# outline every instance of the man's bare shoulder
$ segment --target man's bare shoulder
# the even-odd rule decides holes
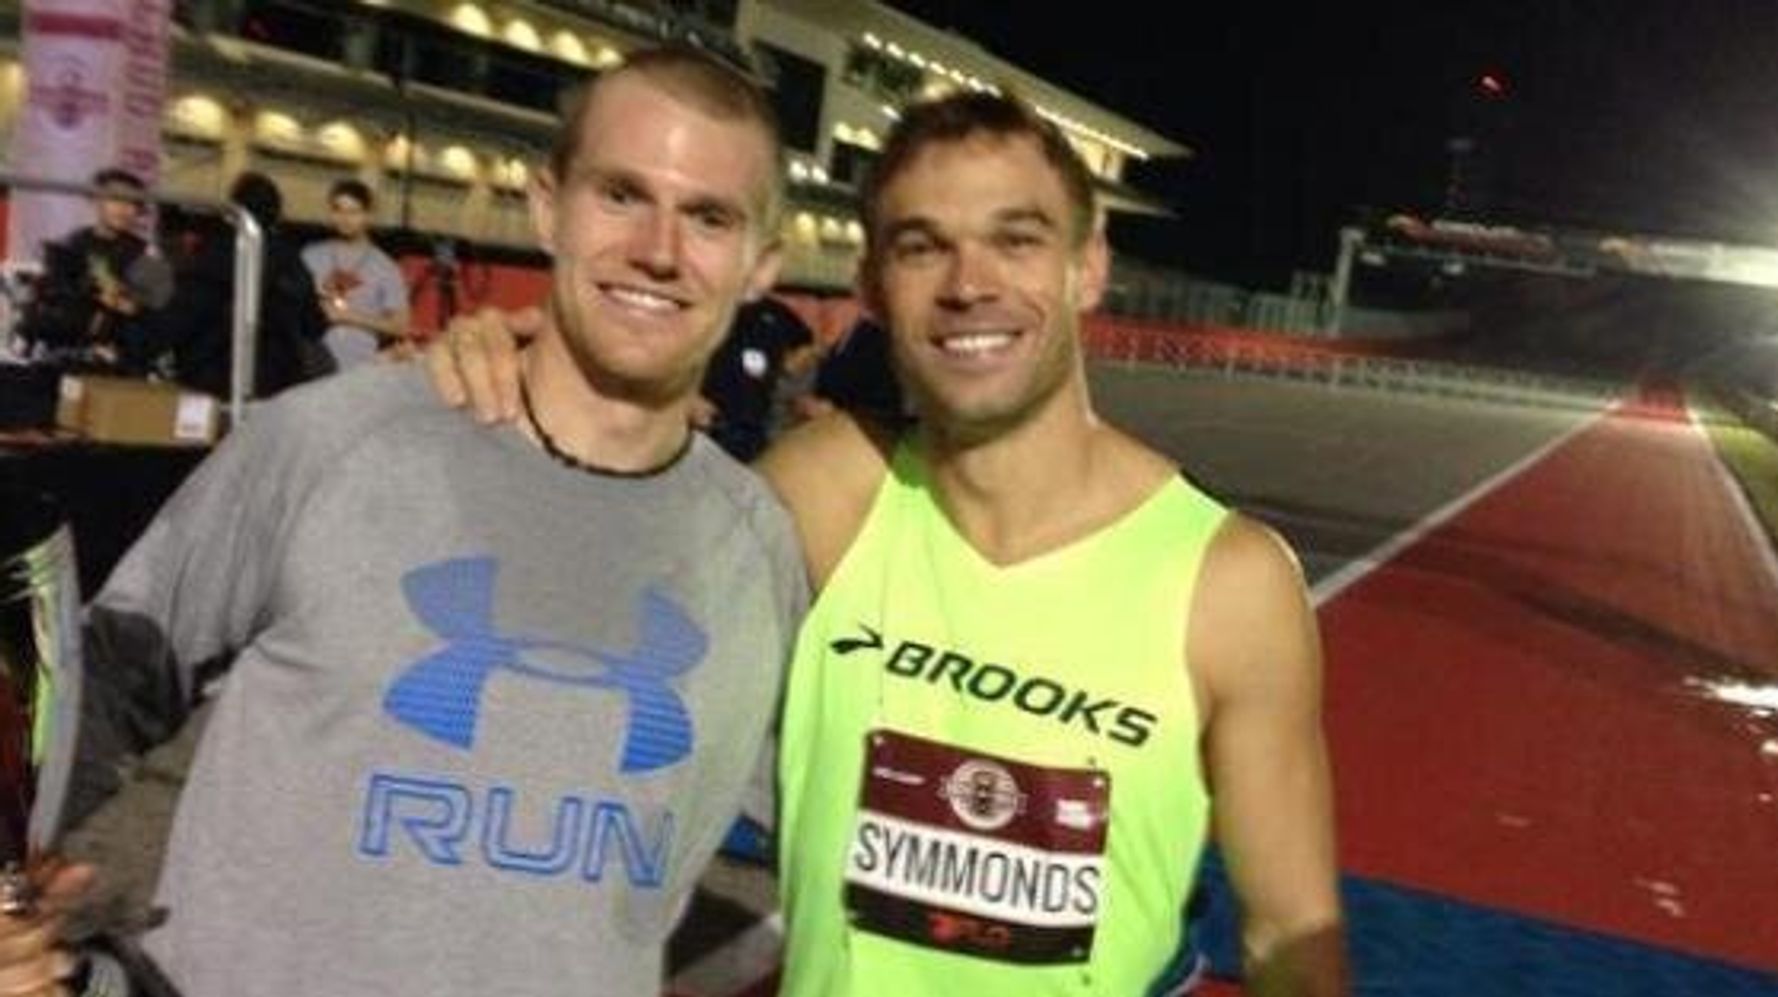
[[[1226,519],[1213,538],[1202,563],[1193,599],[1188,655],[1197,679],[1211,691],[1276,682],[1291,683],[1319,672],[1319,650],[1314,618],[1299,561],[1285,540],[1265,524],[1235,512]]]
[[[1257,596],[1294,596],[1302,592],[1303,576],[1299,561],[1287,542],[1272,528],[1242,513],[1232,511],[1218,530],[1207,551],[1203,572],[1204,582],[1229,590],[1230,595],[1238,595],[1244,590],[1254,590]]]
[[[813,485],[824,491],[852,488],[872,490],[885,471],[896,440],[891,431],[842,411],[837,411],[802,424],[777,439],[755,464],[755,468],[774,486],[798,490]]]
[[[896,439],[894,431],[838,411],[801,425],[777,440],[754,465],[791,511],[801,537],[813,582],[820,586],[858,532],[887,470]]]

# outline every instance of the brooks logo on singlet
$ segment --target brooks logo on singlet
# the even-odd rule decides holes
[[[1110,697],[1098,696],[1085,689],[1071,688],[1046,677],[1026,675],[1009,666],[980,660],[957,651],[914,640],[898,640],[891,646],[878,631],[860,624],[860,635],[833,639],[829,649],[842,656],[868,651],[883,654],[883,672],[899,679],[945,686],[985,703],[1004,705],[1137,748],[1148,740],[1160,720],[1154,712]]]

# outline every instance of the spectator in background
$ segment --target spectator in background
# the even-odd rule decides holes
[[[785,375],[797,376],[815,361],[814,334],[792,309],[775,298],[767,297],[739,308],[725,338],[708,364],[692,420],[737,461],[750,462],[763,450],[773,430],[774,396],[780,379]]]
[[[812,395],[800,407],[805,417],[814,417],[836,409],[881,420],[891,425],[899,425],[907,420],[908,409],[891,361],[888,336],[883,328],[869,316],[861,316],[846,333],[829,348],[817,367]]]
[[[112,168],[99,171],[90,180],[95,188],[95,222],[45,246],[45,270],[21,330],[26,339],[80,362],[135,373],[145,373],[154,353],[145,341],[151,313],[165,305],[173,293],[171,269],[135,231],[143,213],[144,182],[125,170]]]
[[[335,236],[309,245],[302,252],[302,260],[313,275],[323,311],[330,324],[324,342],[342,370],[372,360],[380,350],[406,342],[409,316],[407,289],[397,264],[368,238],[374,200],[368,187],[355,179],[337,181],[330,189],[328,200]]]
[[[246,171],[232,183],[228,199],[252,215],[263,234],[254,397],[268,397],[296,384],[336,370],[322,339],[328,325],[311,274],[282,228],[282,192],[267,175]],[[235,231],[232,225],[215,216],[202,216],[184,227],[174,241],[179,288],[161,326],[164,346],[172,351],[176,380],[187,386],[222,397],[228,393],[231,377]]]

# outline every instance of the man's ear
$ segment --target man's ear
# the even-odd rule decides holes
[[[1091,232],[1080,251],[1079,272],[1079,300],[1078,311],[1084,313],[1094,311],[1101,302],[1108,284],[1111,265],[1111,253],[1105,234],[1102,219],[1096,219]]]
[[[557,181],[551,168],[547,167],[534,171],[529,182],[527,192],[528,206],[533,227],[540,248],[553,257],[556,253],[556,201],[558,194]]]
[[[864,314],[880,325],[884,325],[886,312],[883,306],[883,297],[877,255],[868,248],[860,256],[854,276],[853,285],[855,295],[862,307]]]
[[[777,282],[783,265],[782,242],[773,238],[761,247],[748,275],[743,291],[743,297],[746,302],[758,301],[766,295]]]

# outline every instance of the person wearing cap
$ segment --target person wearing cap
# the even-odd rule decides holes
[[[146,187],[137,176],[121,168],[106,168],[92,175],[94,221],[45,246],[45,269],[21,328],[23,337],[80,361],[119,367],[131,373],[143,373],[154,358],[145,342],[151,313],[165,305],[173,293],[172,272],[138,232]]]

